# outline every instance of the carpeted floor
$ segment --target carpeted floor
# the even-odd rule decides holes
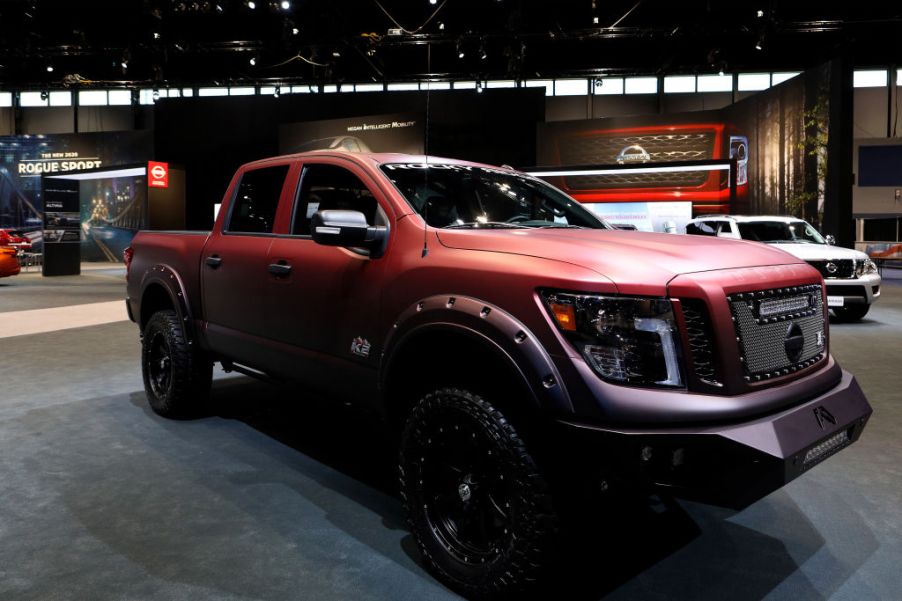
[[[0,339],[0,600],[133,600],[444,599],[456,597],[422,570],[410,535],[405,531],[395,490],[393,452],[370,418],[352,407],[334,406],[298,391],[217,373],[214,389],[218,415],[191,421],[166,421],[151,413],[143,396],[136,326],[123,321]],[[584,583],[561,591],[559,598],[762,600],[902,599],[902,362],[902,279],[887,279],[882,298],[862,324],[832,324],[832,351],[843,366],[855,373],[876,411],[860,441],[788,486],[739,513],[693,503],[655,506],[621,518],[617,529],[599,533],[587,548],[600,557]],[[122,270],[88,271],[78,278],[48,279],[30,273],[0,282],[0,312],[119,300],[123,295]]]

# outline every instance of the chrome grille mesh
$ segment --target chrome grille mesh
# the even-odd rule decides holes
[[[819,284],[735,294],[728,298],[747,381],[758,381],[791,373],[820,361],[826,355],[827,347],[824,319],[822,290]],[[762,316],[759,311],[760,304],[775,300],[790,300],[808,296],[808,309],[792,311],[769,316]],[[801,348],[796,350],[797,356],[791,356],[787,340],[793,327],[798,328],[792,331],[802,336]]]

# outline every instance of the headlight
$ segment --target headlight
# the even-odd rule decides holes
[[[661,298],[620,297],[566,293],[546,291],[541,293],[542,299],[562,332],[601,378],[614,383],[644,386],[683,387],[680,365],[680,348],[677,342],[677,331],[671,301]]]
[[[863,261],[856,261],[856,277],[860,277],[866,275],[877,273],[878,271],[877,267],[874,261],[870,259],[866,259]]]

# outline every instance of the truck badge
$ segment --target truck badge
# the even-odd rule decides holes
[[[814,409],[814,413],[819,426],[822,430],[825,429],[825,422],[828,422],[833,425],[836,425],[837,421],[835,417],[823,406],[819,406]]]
[[[352,342],[350,350],[352,354],[365,358],[369,356],[371,348],[371,344],[364,338],[360,337],[356,337]]]
[[[651,160],[650,154],[642,147],[638,145],[631,145],[622,149],[616,157],[616,161],[618,164],[631,163],[643,163]]]
[[[827,262],[825,266],[826,271],[830,274],[834,274],[838,271],[838,267],[835,263],[831,262]]]

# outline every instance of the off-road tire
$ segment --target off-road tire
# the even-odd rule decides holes
[[[832,309],[838,322],[851,322],[860,321],[869,311],[871,304],[859,304],[840,307],[833,307]]]
[[[409,527],[414,534],[427,568],[447,586],[469,598],[508,598],[533,589],[547,572],[558,538],[558,522],[547,483],[515,428],[498,409],[478,395],[462,389],[442,388],[426,395],[418,402],[408,418],[402,437],[400,457],[400,485]],[[484,546],[457,544],[468,532],[486,534]],[[472,482],[472,497],[464,497],[464,482]],[[457,522],[445,518],[455,510],[462,516]],[[461,507],[445,513],[442,508],[454,505],[459,499]],[[462,484],[454,489],[454,476],[460,477]],[[436,481],[451,482],[449,486],[435,486]],[[452,461],[466,468],[461,470],[452,467]],[[436,477],[440,473],[451,474],[450,478]],[[443,467],[441,458],[449,459]]]
[[[142,373],[146,393],[151,409],[163,417],[181,419],[195,417],[201,414],[206,407],[212,380],[212,363],[203,352],[194,349],[188,342],[184,326],[174,310],[165,310],[154,313],[146,324],[142,339]]]

